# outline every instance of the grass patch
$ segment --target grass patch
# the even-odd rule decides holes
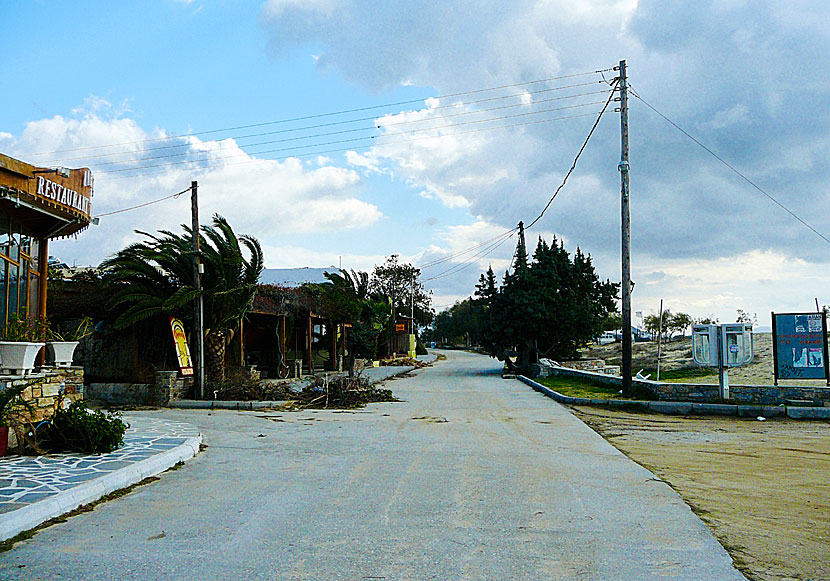
[[[633,398],[625,397],[619,392],[621,388],[603,384],[595,380],[588,378],[582,378],[563,376],[552,376],[554,377],[537,378],[536,381],[554,390],[563,395],[571,397],[595,399],[634,399],[638,400],[649,399],[655,399],[650,393],[640,393],[635,386],[635,393]]]
[[[679,369],[665,370],[661,369],[660,377],[660,381],[676,381],[681,382],[686,379],[705,377],[717,377],[717,373],[713,373],[712,368],[700,367],[688,367]],[[647,368],[640,373],[644,376],[650,374],[650,379],[656,380],[656,368]]]

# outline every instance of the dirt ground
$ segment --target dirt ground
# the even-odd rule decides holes
[[[704,521],[730,553],[739,569],[751,579],[830,579],[830,423],[787,420],[766,420],[700,417],[681,417],[627,413],[591,407],[573,407],[572,411],[621,451],[671,485]]]
[[[771,333],[753,333],[753,361],[747,365],[729,370],[729,382],[734,385],[773,385],[774,375]],[[661,372],[687,368],[697,368],[692,359],[691,337],[686,336],[661,344]],[[632,349],[633,369],[635,373],[642,369],[651,371],[651,379],[656,379],[655,370],[657,366],[657,346],[656,342],[634,343]],[[603,346],[595,345],[581,350],[580,355],[584,358],[603,358],[609,365],[619,365],[621,360],[621,343],[613,343]],[[703,376],[683,378],[683,383],[718,383],[717,368],[711,368],[711,373]],[[825,386],[824,381],[794,380],[781,380],[779,385],[798,385]]]

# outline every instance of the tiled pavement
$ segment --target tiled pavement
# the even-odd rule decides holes
[[[96,500],[105,495],[160,473],[179,462],[191,458],[198,452],[202,437],[198,429],[190,424],[169,421],[138,415],[124,414],[123,420],[131,425],[124,437],[125,445],[113,452],[99,455],[57,454],[36,457],[12,456],[0,459],[0,540],[4,540],[54,517]]]

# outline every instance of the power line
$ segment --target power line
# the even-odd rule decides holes
[[[420,270],[426,269],[460,256],[487,244],[488,243],[498,239],[507,234],[516,230],[516,228],[514,228],[473,246],[436,260],[417,266]]]
[[[607,108],[613,99],[616,88],[616,83],[610,94],[608,99],[599,114],[597,118],[579,150],[571,166],[562,181],[540,213],[527,227],[529,229],[535,225],[543,216],[553,201],[566,184],[568,178],[574,170],[581,156]]]
[[[452,275],[464,270],[482,258],[492,253],[505,242],[512,238],[513,232],[516,230],[511,230],[509,233],[498,241],[493,243],[483,250],[467,260],[448,269],[432,277],[424,279],[422,282],[428,282]]]
[[[394,126],[413,124],[490,112],[519,107],[526,107],[556,101],[600,94],[604,94],[607,90],[603,90],[541,100],[530,104],[519,103],[484,109],[461,112],[436,118],[409,120],[386,124],[382,126],[363,127],[323,133],[259,142],[236,147],[251,147],[296,141],[307,140],[336,135],[374,130]],[[119,160],[97,163],[97,167],[123,164],[133,162],[144,162],[157,159],[168,159],[192,154],[191,150],[182,152],[173,153],[136,159]],[[492,120],[498,120],[511,117],[498,117],[472,122],[434,127],[424,127],[419,130],[438,129],[472,123],[481,123]],[[567,107],[550,109],[535,112],[525,113],[524,115],[549,112],[600,103],[594,102]],[[354,139],[368,139],[381,138],[389,135],[404,134],[401,132],[390,132],[377,136],[370,136]],[[334,142],[308,145],[299,147],[313,147],[340,142]],[[218,151],[233,149],[220,147]],[[108,170],[102,170],[103,174]]]
[[[303,116],[279,120],[230,127],[155,138],[95,146],[91,146],[25,154],[24,157],[29,157],[59,153],[97,149],[122,145],[130,145],[153,142],[226,132],[314,119],[400,106],[423,102],[427,99],[422,98],[378,105]],[[588,72],[578,73],[492,87],[459,92],[432,97],[434,99],[445,99],[529,85],[552,81],[604,73],[614,69],[607,68]]]
[[[454,108],[460,105],[471,105],[532,95],[588,86],[606,83],[601,80],[542,89],[492,97],[465,102],[458,102],[430,107],[429,112],[448,108]],[[377,121],[377,115],[372,116],[297,127],[237,136],[227,136],[236,140],[302,131],[369,121]],[[43,164],[49,165],[87,159],[96,159],[113,156],[135,154],[135,150],[86,155],[67,158],[57,158]],[[188,147],[193,144],[187,142],[169,145],[145,148],[140,152],[147,152]],[[582,93],[561,98],[568,98],[590,94],[597,94],[605,91],[590,93]],[[119,144],[112,145],[90,146],[99,148],[119,146]],[[533,101],[528,105],[533,105],[550,100]],[[258,144],[246,144],[239,147],[249,147]],[[346,131],[355,131],[363,129],[354,129]],[[73,150],[58,150],[62,151],[75,151]],[[372,129],[377,128],[373,124]],[[416,122],[421,120],[409,121]]]
[[[830,239],[821,233],[778,200],[759,186],[740,171],[717,154],[712,150],[697,139],[646,101],[635,91],[629,87],[630,92],[639,100],[651,110],[720,162],[754,188],[761,193],[803,225],[830,245]]]
[[[96,214],[95,217],[98,218],[126,212],[160,202],[169,199],[173,198],[177,198],[183,194],[191,191],[191,187],[175,194],[170,195],[150,201],[137,205],[106,213]]]
[[[191,163],[202,161],[212,161],[272,153],[287,152],[324,146],[358,142],[370,140],[380,140],[391,136],[415,134],[420,134],[425,132],[478,124],[542,114],[601,104],[603,101],[598,101],[561,107],[521,113],[472,121],[467,121],[417,129],[409,131],[389,132],[374,136],[360,137],[289,147],[271,149],[250,154],[246,152],[224,156],[220,156],[195,160],[185,160],[177,162],[164,163],[147,165],[140,168],[124,168],[112,170],[102,170],[95,173],[100,174],[117,173],[139,169],[161,167]],[[123,162],[107,162],[100,165],[118,164]],[[426,137],[440,137],[433,135],[429,135]]]
[[[534,125],[589,116],[594,116],[594,112],[578,114],[553,118],[509,124],[470,130],[441,136],[431,135],[386,142],[308,152],[304,154],[298,154],[286,155],[274,158],[258,158],[237,162],[225,163],[222,167],[244,164],[261,162],[265,160],[280,161],[295,157],[299,158],[348,151],[369,149],[373,147],[380,147],[429,139],[438,139],[444,137],[456,136],[495,130]],[[186,163],[193,163],[215,161],[211,158],[202,158],[202,159],[166,164],[159,164],[145,167],[97,172],[99,174],[106,174],[119,173],[125,171],[137,171],[142,173],[113,177],[104,177],[102,181],[108,181],[141,177],[153,175],[160,175],[173,171],[193,171],[193,168],[170,169],[174,165],[180,165]],[[159,167],[169,168],[162,171],[152,172],[146,172],[140,171]],[[219,159],[228,159],[232,157],[241,157],[242,155],[228,156]],[[272,152],[267,151],[258,153],[259,155]]]

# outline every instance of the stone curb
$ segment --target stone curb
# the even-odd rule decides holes
[[[563,395],[525,376],[519,375],[517,379],[538,391],[560,403],[574,405],[592,405],[615,408],[634,409],[672,415],[718,415],[748,417],[762,416],[768,418],[785,416],[794,419],[830,419],[830,407],[772,406],[757,406],[737,404],[724,404],[680,402],[577,398]]]
[[[67,513],[83,505],[91,503],[109,494],[137,483],[147,478],[155,476],[182,462],[189,460],[199,453],[202,435],[187,437],[183,444],[97,478],[56,494],[48,498],[7,513],[0,514],[0,541],[6,540],[24,531],[34,528],[51,519]]]
[[[287,401],[239,401],[235,400],[229,401],[207,400],[186,400],[174,400],[169,403],[169,407],[173,408],[188,409],[218,409],[247,411],[254,410],[272,409],[288,403]]]

